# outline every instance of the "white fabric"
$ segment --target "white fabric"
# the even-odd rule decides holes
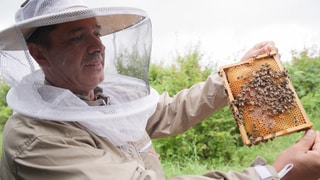
[[[292,169],[294,165],[292,164],[287,164],[278,174],[281,180],[291,169]]]
[[[44,84],[42,71],[39,70],[23,79],[23,81],[16,87],[11,88],[7,96],[7,104],[16,112],[41,120],[70,121],[75,121],[79,122],[93,132],[100,136],[108,138],[114,144],[118,146],[125,144],[129,141],[136,141],[140,139],[145,131],[146,124],[150,116],[154,113],[159,97],[158,93],[152,88],[150,94],[146,96],[144,94],[129,88],[124,89],[122,86],[116,86],[112,83],[124,83],[126,84],[134,82],[132,78],[119,75],[108,77],[110,83],[105,83],[100,86],[104,90],[104,94],[110,97],[110,101],[111,105],[103,106],[89,106],[82,100],[68,90]],[[138,82],[135,82],[135,89],[138,89]]]
[[[265,166],[257,165],[259,166],[256,166],[254,167],[257,172],[262,180],[264,180],[272,176],[272,175]]]
[[[73,2],[73,0],[30,0],[27,4],[19,9],[16,14],[16,24],[15,24],[0,32],[0,48],[7,50],[21,50],[27,48],[19,40],[15,31],[16,29],[21,33],[20,35],[26,38],[38,27],[51,25],[95,17],[100,25],[102,26],[101,35],[106,35],[126,29],[137,24],[147,18],[149,17],[146,12],[140,9],[128,7],[111,7],[89,8],[80,0]]]
[[[24,7],[20,8],[16,13],[15,20],[17,23],[30,20],[28,19],[30,19],[41,16],[45,16],[50,15],[55,13],[72,11],[77,10],[86,9],[87,7],[83,1],[81,0],[71,0],[67,1],[63,0],[56,0],[52,1],[52,0],[47,1],[39,0],[34,0],[27,3],[26,3]],[[28,38],[32,32],[31,30],[31,32],[27,32],[26,37]]]
[[[28,2],[21,8],[19,9],[18,10],[15,17],[15,21],[17,22],[21,22],[28,19],[36,17],[55,13],[60,12],[71,10],[73,10],[76,8],[80,9],[87,8],[83,0],[71,0],[67,1],[63,0],[56,0],[52,1],[52,0],[48,1],[40,0],[33,0]],[[31,6],[32,7],[27,7],[27,6]]]

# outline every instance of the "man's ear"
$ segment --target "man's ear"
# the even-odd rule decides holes
[[[42,47],[38,45],[31,43],[29,45],[28,43],[28,48],[31,55],[36,61],[40,66],[40,67],[44,67],[49,66],[49,64],[48,60],[46,56],[46,50]]]

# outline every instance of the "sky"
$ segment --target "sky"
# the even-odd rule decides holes
[[[181,55],[185,54],[189,48],[199,45],[199,49],[204,55],[203,59],[208,62],[215,63],[219,65],[225,65],[239,60],[246,51],[257,43],[263,41],[270,40],[274,41],[281,55],[281,61],[290,61],[292,50],[300,51],[306,48],[310,48],[314,47],[319,50],[320,44],[320,0],[86,0],[92,7],[107,6],[132,6],[146,10],[152,20],[153,28],[153,41],[152,62],[170,63],[176,57],[177,53]],[[0,17],[0,30],[5,28],[14,23],[14,13],[25,0],[1,0]]]

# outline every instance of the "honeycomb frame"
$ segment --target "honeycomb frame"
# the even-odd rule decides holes
[[[286,70],[283,66],[276,52],[260,55],[243,62],[236,63],[219,68],[219,74],[222,78],[224,82],[224,86],[229,100],[229,105],[240,132],[243,144],[248,146],[257,144],[261,142],[266,142],[277,137],[312,128],[313,124],[309,119],[296,93]]]

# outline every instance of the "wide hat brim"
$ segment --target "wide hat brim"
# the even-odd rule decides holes
[[[120,31],[128,28],[140,23],[147,18],[146,12],[142,10],[134,8],[120,7],[110,7],[108,8],[83,8],[79,9],[69,10],[65,12],[55,13],[35,17],[18,23],[0,32],[0,50],[6,50],[10,51],[19,50],[26,50],[27,47],[23,41],[37,28],[39,27],[57,24],[95,17],[98,23],[102,27],[101,31],[101,35],[106,35]]]

